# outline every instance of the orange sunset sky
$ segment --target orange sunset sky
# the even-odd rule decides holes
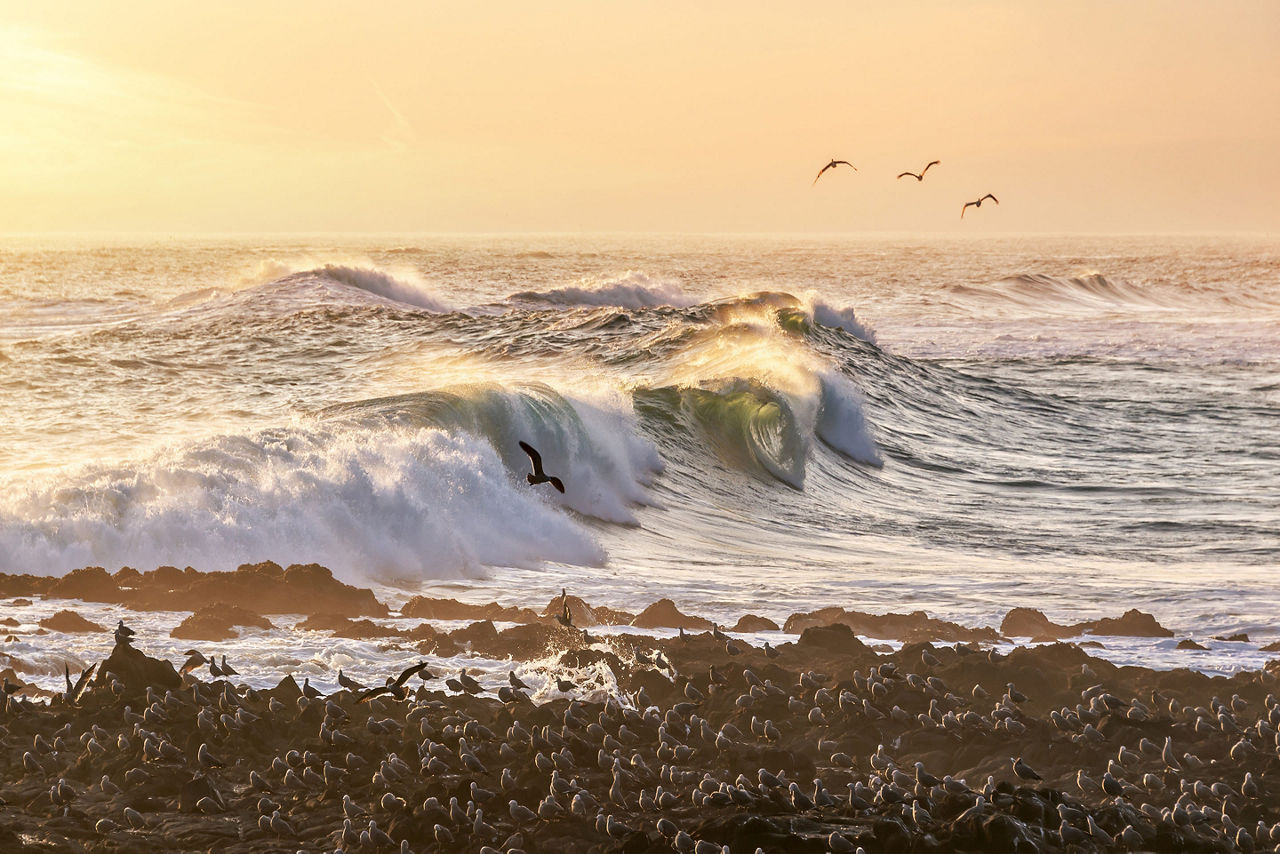
[[[87,231],[675,231],[780,232],[909,231],[1280,231],[1280,2],[1253,2],[809,2],[398,2],[34,3],[2,1],[0,61],[0,232]],[[1002,202],[959,219],[961,204],[988,191]],[[813,175],[831,157],[851,160],[860,171],[835,170],[813,187]],[[922,184],[892,176],[941,158]]]

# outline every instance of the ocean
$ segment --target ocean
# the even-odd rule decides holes
[[[987,236],[270,235],[217,237],[4,237],[0,253],[0,572],[58,575],[82,566],[227,570],[245,562],[316,563],[394,603],[416,594],[542,607],[564,587],[590,601],[636,611],[666,596],[686,611],[729,622],[747,612],[776,619],[830,605],[881,613],[919,610],[968,625],[996,625],[1012,606],[1036,607],[1064,623],[1140,609],[1212,648],[1195,666],[1225,671],[1266,661],[1258,646],[1280,638],[1280,239],[1266,236]],[[1115,642],[1108,653],[1153,667],[1187,664],[1171,641]],[[295,635],[291,664],[325,678],[334,648]],[[528,485],[520,440],[535,446],[567,492]],[[248,632],[233,650],[278,667],[278,634]],[[159,635],[182,615],[129,616]],[[380,653],[350,641],[348,667]],[[85,607],[86,616],[115,617],[109,606]],[[9,610],[33,621],[44,604]],[[1209,641],[1244,631],[1250,644]]]

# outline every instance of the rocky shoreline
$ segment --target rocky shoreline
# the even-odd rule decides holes
[[[732,638],[668,600],[635,615],[568,597],[568,622],[558,596],[541,612],[422,598],[404,604],[396,627],[378,622],[390,609],[317,568],[258,565],[208,578],[168,572],[128,574],[82,570],[41,588],[27,576],[0,578],[0,596],[69,595],[84,601],[151,604],[166,585],[174,607],[195,611],[179,637],[208,638],[263,619],[281,601],[315,628],[336,634],[382,632],[428,656],[465,653],[511,662],[513,682],[499,689],[472,685],[458,673],[422,671],[362,702],[358,686],[325,695],[287,675],[265,690],[147,655],[146,636],[109,644],[82,687],[33,701],[8,672],[0,736],[0,851],[684,851],[1035,851],[1102,850],[1221,851],[1275,849],[1280,842],[1280,708],[1274,695],[1278,663],[1225,678],[1188,671],[1115,666],[1076,644],[1054,643],[997,653],[989,642],[1030,626],[1055,631],[1039,612],[1011,612],[1000,629],[963,627],[918,615],[865,615],[834,608],[786,620],[794,639],[768,648]],[[536,702],[514,683],[532,660],[559,684]],[[580,692],[571,675],[591,666],[606,669],[616,684],[607,692]],[[609,623],[683,629],[678,637],[634,633],[592,637],[592,628]],[[1132,611],[1106,628],[1167,632],[1147,615]],[[409,618],[465,621],[454,631],[402,625]],[[902,641],[896,651],[866,644],[857,635]]]

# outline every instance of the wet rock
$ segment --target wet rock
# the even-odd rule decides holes
[[[556,651],[573,648],[582,644],[582,632],[551,622],[520,624],[498,632],[490,621],[479,621],[444,635],[433,634],[429,641],[437,644],[435,655],[446,655],[453,651],[469,650],[472,654],[501,659],[511,657],[523,660],[542,658]],[[431,628],[424,623],[424,630]]]
[[[1180,650],[1199,651],[1207,651],[1208,647],[1202,645],[1191,639],[1184,639],[1178,643],[1176,648]]]
[[[314,631],[322,631],[335,632],[349,627],[352,623],[351,619],[343,615],[330,613],[311,614],[299,623],[295,624],[295,628]]]
[[[1094,634],[1133,637],[1174,637],[1174,632],[1160,625],[1152,615],[1136,609],[1130,609],[1119,618],[1105,618],[1085,623],[1086,631]]]
[[[397,628],[377,623],[367,619],[348,621],[347,625],[334,630],[334,637],[354,639],[365,639],[395,637],[404,637],[405,633]]]
[[[562,599],[559,595],[553,598],[539,615],[544,618],[552,618],[561,616],[566,605],[569,609],[572,625],[579,628],[587,628],[600,625],[602,621],[585,601],[578,596],[570,595]]]
[[[422,622],[417,626],[406,631],[403,635],[410,640],[417,641],[433,640],[441,636],[440,632],[428,622]]]
[[[1267,652],[1280,652],[1280,641],[1276,641],[1261,647],[1260,646],[1260,651]]]
[[[39,621],[40,626],[49,630],[67,633],[77,633],[104,632],[106,629],[84,618],[74,611],[66,610],[60,610],[51,616]]]
[[[179,792],[179,810],[184,813],[193,813],[197,811],[196,805],[202,798],[209,797],[218,803],[222,803],[221,795],[214,787],[206,776],[199,776],[182,785]]]
[[[461,602],[453,599],[415,596],[406,602],[400,611],[401,616],[409,618],[440,620],[483,620],[514,622],[536,622],[539,616],[532,609],[500,606],[496,603],[488,603],[481,605]]]
[[[745,633],[751,633],[763,631],[777,631],[780,627],[775,622],[770,619],[751,614],[747,614],[740,618],[730,631]]]
[[[852,628],[842,622],[805,629],[796,645],[804,649],[815,648],[835,652],[857,654],[871,652],[870,648],[856,637]]]
[[[140,582],[142,575],[136,568],[124,566],[111,576],[116,585],[121,588],[128,587],[134,587]]]
[[[302,694],[302,689],[291,674],[282,678],[274,688],[269,689],[265,692],[267,695],[287,704],[293,704]]]
[[[490,647],[499,637],[496,629],[491,621],[486,620],[473,623],[448,634],[454,643],[464,646],[469,646],[474,650]]]
[[[1067,625],[1062,625],[1052,622],[1039,610],[1028,608],[1015,608],[1008,612],[1001,625],[1001,633],[1010,637],[1027,637],[1035,639],[1054,640],[1077,637],[1088,634],[1135,637],[1173,637],[1173,632],[1160,625],[1153,616],[1135,609],[1131,609],[1118,618],[1106,618]]]
[[[243,565],[233,572],[215,572],[207,573],[163,567],[142,576],[138,587],[125,597],[125,604],[132,608],[153,610],[178,608],[196,610],[211,602],[221,602],[242,607],[260,614],[295,613],[333,613],[351,617],[364,616],[387,616],[389,610],[373,596],[372,591],[347,585],[335,579],[327,568],[315,564],[293,565],[282,571],[278,564],[267,562]]]
[[[688,630],[707,630],[712,628],[712,622],[700,617],[683,614],[671,599],[664,598],[647,607],[631,621],[630,625],[641,628],[682,628]]]
[[[121,601],[120,591],[116,583],[103,567],[95,566],[74,570],[59,579],[52,585],[47,594],[51,598],[79,599],[84,601],[116,603]]]
[[[12,597],[26,597],[44,595],[53,585],[57,579],[53,577],[24,574],[20,575],[0,575],[0,596],[7,598]]]
[[[1249,642],[1249,637],[1247,633],[1239,633],[1226,636],[1214,636],[1213,639],[1216,640],[1228,642]]]
[[[435,655],[441,657],[451,657],[459,654],[464,650],[447,635],[437,633],[434,637],[420,641],[416,645],[416,650],[422,655]]]
[[[113,675],[124,687],[126,696],[142,695],[148,686],[161,692],[178,688],[182,681],[170,661],[151,658],[129,643],[116,643],[110,656],[102,663],[93,679],[93,683],[98,686],[108,686]]]
[[[212,641],[221,641],[235,638],[239,635],[232,627],[241,626],[268,629],[274,628],[271,622],[255,612],[237,606],[220,603],[200,609],[187,618],[170,632],[171,637],[177,638]]]
[[[943,641],[950,642],[993,642],[1001,638],[991,627],[968,628],[952,622],[931,618],[922,610],[906,614],[893,614],[877,615],[831,607],[807,613],[793,614],[785,621],[784,630],[793,633],[799,633],[810,627],[838,624],[849,626],[857,634],[869,637],[895,639],[907,642]]]
[[[1062,626],[1052,622],[1039,610],[1030,608],[1020,607],[1009,610],[1000,626],[1000,633],[1009,637],[1026,637],[1059,639],[1073,636],[1078,633],[1073,627]]]

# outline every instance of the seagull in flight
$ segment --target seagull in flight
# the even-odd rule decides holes
[[[928,163],[919,174],[907,171],[897,175],[898,179],[909,176],[915,178],[918,182],[922,181],[925,174],[933,165],[940,165],[941,160],[935,160]]]
[[[846,165],[858,172],[856,167],[848,161],[832,159],[829,163],[822,167],[818,174],[815,178],[813,184],[816,185],[817,180],[829,169],[831,169],[839,165]]]
[[[528,483],[532,485],[543,483],[549,483],[562,494],[566,491],[563,483],[558,477],[546,475],[543,468],[541,456],[537,450],[524,441],[519,441],[520,448],[529,456],[533,471],[527,475]]]
[[[962,209],[961,219],[963,219],[966,210],[969,206],[980,207],[983,201],[989,198],[990,199],[997,204],[999,204],[998,199],[993,194],[989,193],[974,201],[965,203]]]
[[[356,699],[356,703],[361,703],[381,694],[390,694],[397,699],[403,699],[405,695],[405,683],[416,674],[423,673],[423,679],[433,678],[433,674],[426,670],[429,663],[422,661],[403,670],[394,680],[388,679],[385,685],[368,690],[363,693]]]

